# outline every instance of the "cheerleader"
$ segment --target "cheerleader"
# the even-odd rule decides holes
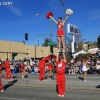
[[[52,73],[51,75],[53,68],[53,64],[50,60],[47,64],[48,68],[48,78],[51,79]]]
[[[46,63],[43,57],[41,60],[40,58],[39,64],[40,68],[40,72],[39,79],[40,81],[44,81],[42,80],[46,81],[45,76],[45,67]]]
[[[10,76],[10,80],[14,80],[12,78],[12,76],[10,68],[10,63],[8,59],[9,58],[7,58],[4,65],[5,65],[6,71],[6,80],[8,80],[8,76]]]
[[[21,68],[22,78],[26,77],[25,76],[25,66],[23,62],[21,62]]]
[[[57,75],[56,73],[56,79],[58,91],[58,96],[60,97],[64,97],[66,88],[66,84],[65,86],[66,82],[65,78],[66,66],[66,60],[65,53],[63,53],[63,57],[62,58],[61,57],[59,61],[59,59],[58,55],[59,57],[59,53],[57,53],[56,66],[56,71]]]
[[[86,77],[87,71],[86,65],[87,65],[85,60],[83,60],[82,63],[83,67],[82,68],[83,73],[84,83],[86,81]]]
[[[58,17],[58,21],[55,20],[52,16],[53,16],[52,12],[50,12],[47,14],[46,15],[47,18],[51,18],[57,25],[57,33],[58,47],[58,52],[60,52],[61,43],[62,41],[63,48],[63,52],[65,52],[65,42],[64,41],[66,37],[64,31],[64,27],[65,23],[68,18],[73,12],[71,9],[67,9],[66,11],[67,12],[65,13],[69,15],[65,17],[67,18],[64,19],[64,22],[61,17]]]
[[[2,83],[1,75],[2,71],[2,62],[0,60],[0,88],[1,92],[4,92],[4,89]]]

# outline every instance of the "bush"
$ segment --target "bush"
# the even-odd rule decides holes
[[[89,53],[85,53],[87,54],[80,54],[77,56],[78,58],[82,57],[83,58],[92,57],[93,55]]]

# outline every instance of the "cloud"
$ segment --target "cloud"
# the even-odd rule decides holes
[[[57,10],[61,8],[59,6],[60,4],[59,0],[49,0],[49,2],[47,3],[50,8],[54,10]]]
[[[95,10],[91,10],[91,11],[87,13],[89,15],[88,19],[91,20],[96,20],[100,19],[100,9],[93,9]]]
[[[13,6],[8,6],[8,9],[12,11],[16,16],[20,16],[19,17],[23,15],[23,13],[17,8]]]

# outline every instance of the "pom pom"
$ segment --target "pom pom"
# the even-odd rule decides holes
[[[52,14],[54,13],[50,12],[46,14],[46,18],[51,18],[49,17],[54,15]]]
[[[73,10],[69,9],[67,9],[66,12],[66,14],[70,15],[73,14]]]

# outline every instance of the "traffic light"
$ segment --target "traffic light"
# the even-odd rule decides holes
[[[28,40],[28,33],[25,33],[25,40]]]
[[[50,48],[51,53],[53,54],[53,45],[51,45]]]

